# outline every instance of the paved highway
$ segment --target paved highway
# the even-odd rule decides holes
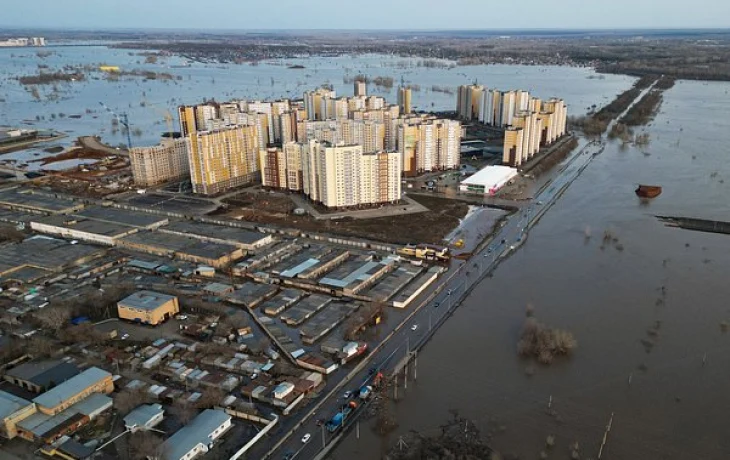
[[[321,401],[314,415],[304,420],[299,428],[293,430],[284,445],[276,451],[273,458],[314,459],[322,449],[336,434],[331,434],[317,424],[318,419],[329,420],[345,402],[343,396],[345,391],[354,391],[368,378],[372,369],[382,369],[386,375],[395,363],[405,357],[408,350],[418,349],[430,336],[430,328],[441,322],[479,281],[526,241],[530,229],[554,203],[588,165],[596,155],[603,151],[603,142],[595,141],[587,144],[567,162],[557,176],[540,190],[530,204],[525,206],[517,213],[510,216],[496,232],[489,244],[483,247],[466,262],[454,260],[450,269],[441,280],[441,285],[433,299],[419,302],[411,317],[400,326],[389,340],[380,346],[369,358],[369,363],[346,384],[336,387],[331,397]],[[305,444],[302,439],[308,434],[308,439]],[[351,416],[360,415],[355,412]]]

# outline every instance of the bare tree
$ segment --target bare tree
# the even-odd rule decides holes
[[[199,409],[213,408],[220,405],[226,395],[224,391],[217,387],[212,387],[206,389],[203,393],[202,397],[196,402],[195,406]]]
[[[130,447],[130,460],[145,460],[149,459],[164,460],[163,442],[160,436],[148,431],[139,431],[130,435],[130,437],[127,441]]]
[[[140,405],[149,403],[153,400],[151,396],[146,390],[137,389],[139,390],[125,390],[119,393],[114,399],[114,406],[122,415],[126,415],[132,410]]]
[[[39,336],[34,336],[28,340],[25,347],[28,353],[35,357],[49,357],[57,348],[51,340],[45,337]]]
[[[174,402],[170,409],[171,414],[178,419],[178,421],[184,425],[187,425],[197,414],[197,410],[194,404],[187,401],[188,400],[179,399]]]
[[[49,329],[56,333],[68,323],[72,315],[72,311],[64,306],[58,306],[54,307],[50,307],[39,311],[34,316],[38,323],[44,328]]]

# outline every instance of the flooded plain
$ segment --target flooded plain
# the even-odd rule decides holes
[[[652,142],[642,150],[610,143],[532,231],[526,244],[473,292],[418,357],[418,381],[409,383],[407,397],[395,405],[399,428],[385,439],[369,430],[361,429],[359,441],[352,433],[338,449],[334,459],[377,459],[410,430],[436,436],[452,408],[475,421],[496,450],[523,459],[539,458],[542,450],[552,458],[570,458],[570,447],[578,441],[580,458],[596,458],[607,423],[614,416],[602,459],[726,459],[730,454],[730,442],[726,430],[730,349],[730,333],[725,333],[730,317],[728,274],[730,267],[730,241],[726,235],[693,232],[664,226],[653,215],[672,215],[730,220],[730,181],[726,146],[730,136],[730,122],[725,115],[730,84],[681,81],[665,94],[661,112],[647,129]],[[516,356],[516,347],[529,303],[539,321],[572,332],[579,343],[572,357],[544,366]],[[638,199],[633,192],[638,183],[663,185],[664,193],[649,203]],[[555,447],[547,448],[546,437],[555,436]],[[604,241],[604,231],[610,232],[610,241]]]

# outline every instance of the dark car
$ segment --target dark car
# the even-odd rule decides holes
[[[324,424],[324,420],[322,419],[317,419],[316,422],[316,426],[320,427],[321,426]]]

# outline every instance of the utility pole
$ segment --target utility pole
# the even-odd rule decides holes
[[[404,373],[404,390],[407,390],[408,372],[408,357],[405,364]]]
[[[414,381],[417,380],[417,352],[418,354],[417,350],[415,353],[414,360]]]
[[[605,445],[607,441],[607,437],[611,429],[614,413],[612,413],[606,428],[598,454],[597,459],[599,460],[601,459],[603,450]]]

